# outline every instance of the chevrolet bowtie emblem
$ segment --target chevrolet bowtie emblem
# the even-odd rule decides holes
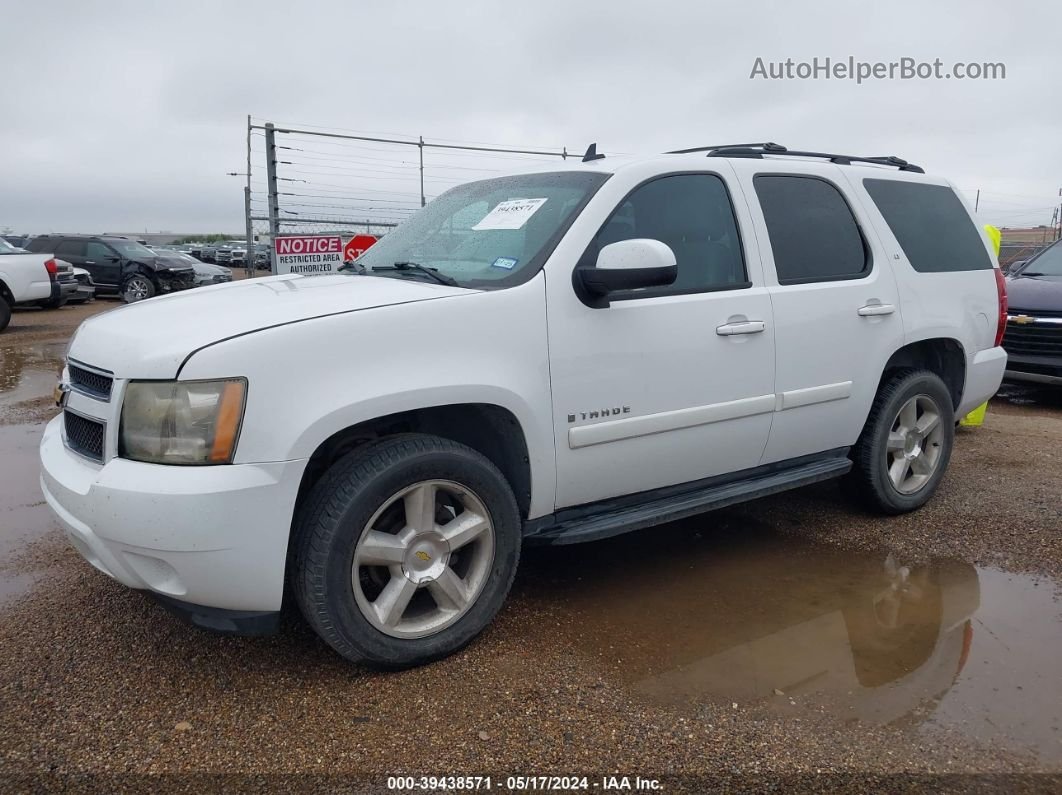
[[[430,557],[428,553],[422,550],[416,552],[416,557],[425,562],[430,561]]]
[[[1011,318],[1015,323],[1023,325],[1035,322],[1035,318],[1027,315],[1022,315],[1014,316]]]
[[[61,408],[65,407],[66,402],[69,391],[69,386],[61,382],[56,385],[53,395],[56,405]]]

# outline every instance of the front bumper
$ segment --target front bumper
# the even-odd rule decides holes
[[[1008,360],[1007,367],[1004,375],[1007,380],[1020,381],[1053,385],[1062,385],[1062,356],[1010,354]]]
[[[278,611],[281,607],[290,523],[305,460],[221,466],[185,467],[147,464],[114,457],[102,466],[80,457],[65,447],[61,416],[48,423],[40,446],[42,492],[76,549],[96,568],[129,587],[147,590],[185,606],[188,614],[203,615],[215,612],[197,607],[256,614]],[[195,623],[226,629],[203,620]]]
[[[191,288],[196,286],[196,279],[194,270],[190,268],[186,271],[159,271],[155,273],[162,292],[174,292]]]

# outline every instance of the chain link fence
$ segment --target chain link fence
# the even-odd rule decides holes
[[[1005,269],[1012,264],[1030,259],[1041,251],[1053,244],[1054,240],[1043,243],[1026,242],[1018,243],[1002,243],[1000,247],[999,260],[1000,266]]]
[[[247,138],[246,232],[255,249],[249,256],[263,271],[271,268],[273,241],[283,235],[337,235],[349,238],[361,233],[382,237],[435,196],[461,183],[567,160],[574,155],[565,147],[507,146],[482,142],[435,139],[392,133],[373,134],[322,128],[311,125],[281,125],[248,117]]]

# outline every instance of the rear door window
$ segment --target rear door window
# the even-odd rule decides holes
[[[83,257],[85,254],[85,245],[84,241],[72,240],[64,240],[54,247],[54,252],[56,256],[63,257]]]
[[[965,207],[950,187],[914,182],[868,178],[863,180],[864,186],[882,215],[913,268],[919,272],[953,272],[993,268],[993,263],[974,223]]]
[[[838,188],[824,179],[808,176],[761,174],[754,177],[754,185],[764,216],[773,253],[778,281],[781,285],[858,278],[870,271],[869,252],[852,211]]]

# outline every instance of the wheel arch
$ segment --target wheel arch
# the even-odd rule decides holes
[[[965,350],[957,339],[940,337],[920,340],[909,343],[894,352],[884,366],[878,388],[882,386],[895,371],[910,368],[930,371],[939,376],[944,382],[952,399],[953,409],[957,410],[961,402],[965,386],[967,361]]]
[[[308,493],[333,463],[353,450],[377,440],[406,433],[422,433],[436,436],[463,444],[481,453],[497,466],[512,488],[522,519],[527,520],[532,494],[532,472],[526,434],[515,414],[507,408],[491,403],[458,403],[415,408],[365,420],[333,432],[316,446],[305,467],[296,502],[295,516]]]

